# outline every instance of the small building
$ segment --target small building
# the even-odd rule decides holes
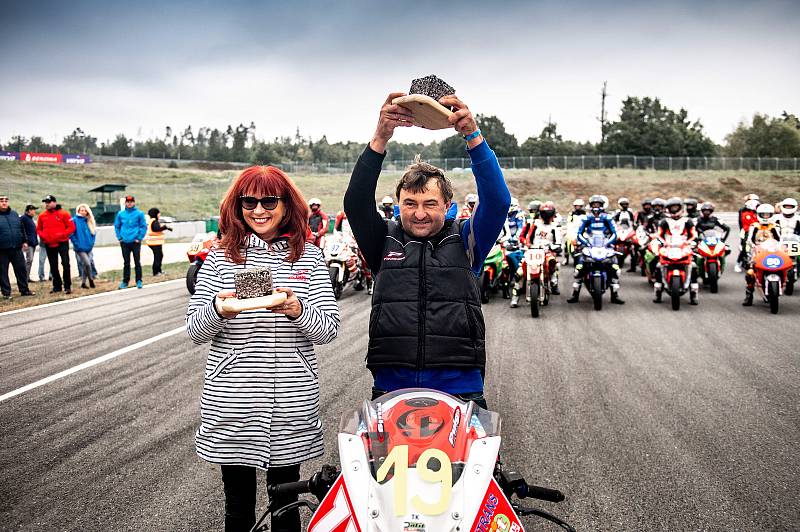
[[[114,223],[116,213],[120,211],[119,192],[125,191],[127,185],[121,184],[104,184],[88,191],[96,194],[96,202],[92,209],[97,225],[109,225]]]

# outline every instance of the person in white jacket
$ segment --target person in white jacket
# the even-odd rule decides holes
[[[256,468],[267,470],[267,485],[299,480],[300,463],[323,455],[318,362],[312,345],[330,342],[338,335],[340,317],[321,249],[305,241],[309,210],[301,193],[284,173],[275,167],[252,167],[243,171],[227,192],[220,209],[220,227],[223,237],[219,246],[211,251],[199,272],[195,292],[189,303],[186,317],[188,334],[196,344],[210,343],[201,401],[201,424],[196,433],[196,453],[203,459],[221,466],[225,495],[225,531],[249,530],[255,522],[256,490]],[[274,290],[288,294],[285,302],[276,308],[244,311],[240,313],[223,311],[219,302],[235,295],[234,274],[253,267],[270,267]],[[272,520],[273,531],[300,531],[299,511],[292,511]],[[274,501],[279,508],[297,499],[292,497]]]

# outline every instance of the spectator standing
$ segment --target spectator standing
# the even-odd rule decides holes
[[[69,257],[69,238],[75,231],[75,225],[69,213],[61,208],[53,195],[48,195],[42,201],[45,205],[45,211],[39,215],[37,223],[37,234],[40,238],[42,247],[46,247],[47,255],[53,282],[51,293],[57,293],[62,291],[62,283],[65,294],[71,294],[71,275]],[[58,262],[60,256],[63,272],[63,281],[59,271]]]
[[[306,240],[309,211],[299,190],[281,170],[268,166],[248,168],[233,182],[220,205],[220,226],[223,236],[220,246],[212,249],[198,274],[196,290],[188,305],[186,318],[188,334],[196,344],[210,343],[201,401],[201,425],[195,436],[197,454],[206,461],[220,465],[225,497],[225,531],[249,530],[255,522],[256,492],[256,468],[266,470],[267,486],[300,480],[300,463],[323,455],[323,437],[319,409],[319,367],[313,345],[328,343],[336,337],[339,327],[339,314],[322,251]],[[276,292],[286,292],[287,300],[277,307],[239,312],[222,311],[218,302],[235,294],[234,274],[255,267],[269,267]],[[299,532],[301,523],[297,508],[271,519],[272,532]],[[296,496],[278,495],[271,501],[277,508],[297,500]]]
[[[90,254],[95,244],[96,234],[96,225],[94,217],[90,207],[86,204],[81,204],[76,207],[76,215],[74,219],[76,230],[70,237],[79,267],[79,271],[81,278],[81,288],[86,289],[88,280],[89,287],[95,288],[94,277],[92,271]]]
[[[114,225],[116,236],[121,246],[123,261],[123,279],[119,286],[120,289],[128,288],[130,280],[130,259],[132,254],[134,260],[136,287],[142,289],[142,270],[140,257],[141,243],[147,232],[147,226],[144,214],[136,207],[134,196],[128,195],[125,199],[125,208],[116,214]]]
[[[164,275],[161,268],[163,259],[163,245],[165,241],[164,231],[172,231],[172,228],[161,224],[159,218],[160,210],[154,207],[148,210],[147,231],[145,238],[145,242],[150,248],[153,253],[154,259],[152,267],[152,272],[153,276],[157,276]]]
[[[13,268],[20,294],[24,296],[33,295],[28,288],[28,278],[25,266],[25,259],[23,255],[23,250],[27,250],[28,246],[25,237],[25,229],[22,221],[16,211],[10,208],[8,195],[0,194],[0,290],[4,299],[11,299],[11,286],[8,273],[9,263]]]
[[[24,250],[28,283],[33,282],[30,276],[31,270],[36,248],[39,243],[38,237],[36,233],[36,224],[34,220],[36,213],[36,206],[28,204],[25,209],[24,214],[20,217],[25,231],[24,236],[28,248]]]

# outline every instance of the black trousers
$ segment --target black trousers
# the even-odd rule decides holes
[[[10,280],[8,272],[9,264],[13,267],[14,273],[16,277],[19,290],[22,295],[29,291],[27,270],[26,265],[25,258],[20,248],[10,248],[8,249],[0,249],[0,290],[3,296],[11,296],[11,290]]]
[[[62,281],[63,283],[63,289],[71,290],[71,274],[69,256],[69,242],[63,242],[54,247],[46,246],[47,255],[52,277],[53,285],[53,290],[57,292],[62,290]],[[60,256],[63,269],[63,282],[62,277],[59,273],[58,262]]]
[[[225,495],[225,532],[248,532],[256,522],[255,510],[256,506],[256,468],[247,466],[231,465],[222,465],[221,469]],[[283,483],[300,481],[300,464],[282,467],[272,467],[267,470],[267,486]],[[301,528],[299,510],[295,509],[284,514],[280,518],[271,520],[271,532],[300,532]],[[275,510],[297,500],[297,496],[274,498],[270,503]]]
[[[483,393],[484,392],[468,392],[470,393],[456,394],[454,396],[461,400],[466,402],[473,401],[480,407],[488,411],[487,403]],[[373,386],[372,389],[372,401],[389,392],[380,389]]]
[[[135,272],[135,281],[142,281],[142,270],[140,258],[141,243],[127,242],[120,242],[123,258],[123,282],[127,284],[130,282],[130,260],[131,254],[133,255]]]
[[[154,257],[152,268],[152,272],[154,276],[162,272],[162,268],[163,252],[162,245],[157,245],[153,246],[150,246]]]

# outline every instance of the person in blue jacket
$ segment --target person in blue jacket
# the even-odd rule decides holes
[[[81,204],[76,207],[76,215],[73,219],[76,227],[75,231],[70,237],[76,257],[77,262],[83,265],[80,271],[82,283],[80,288],[87,289],[87,280],[90,288],[95,288],[94,277],[92,273],[90,254],[95,244],[96,236],[96,225],[94,217],[90,208],[87,204]]]
[[[444,96],[438,103],[456,109],[449,120],[454,129],[463,137],[477,186],[480,201],[470,218],[458,220],[448,218],[453,196],[452,184],[441,169],[420,161],[411,165],[397,184],[396,193],[400,210],[399,221],[383,219],[375,208],[375,193],[387,147],[396,127],[408,127],[414,123],[411,112],[391,102],[403,93],[391,93],[383,104],[374,136],[356,163],[344,200],[344,208],[357,243],[376,278],[370,319],[366,363],[374,378],[372,398],[403,388],[421,387],[432,388],[486,406],[483,380],[486,364],[485,328],[477,280],[485,258],[494,244],[505,222],[511,198],[496,156],[483,137],[469,108],[455,96]]]
[[[120,243],[124,262],[123,269],[123,279],[119,286],[120,289],[128,288],[130,280],[130,256],[133,255],[135,270],[136,288],[142,288],[142,270],[140,256],[141,244],[147,232],[147,227],[144,213],[135,206],[135,197],[130,195],[125,197],[125,209],[117,213],[114,224],[116,236]]]
[[[615,227],[611,216],[604,212],[606,201],[604,197],[599,195],[593,195],[589,200],[590,211],[584,218],[578,230],[577,237],[578,243],[582,246],[591,246],[590,242],[585,235],[599,233],[607,237],[606,246],[612,246],[617,237]],[[575,276],[572,297],[567,300],[568,303],[577,303],[583,280],[583,254],[576,254]],[[611,302],[615,304],[625,304],[619,296],[619,266],[614,257],[610,273],[611,277]]]

